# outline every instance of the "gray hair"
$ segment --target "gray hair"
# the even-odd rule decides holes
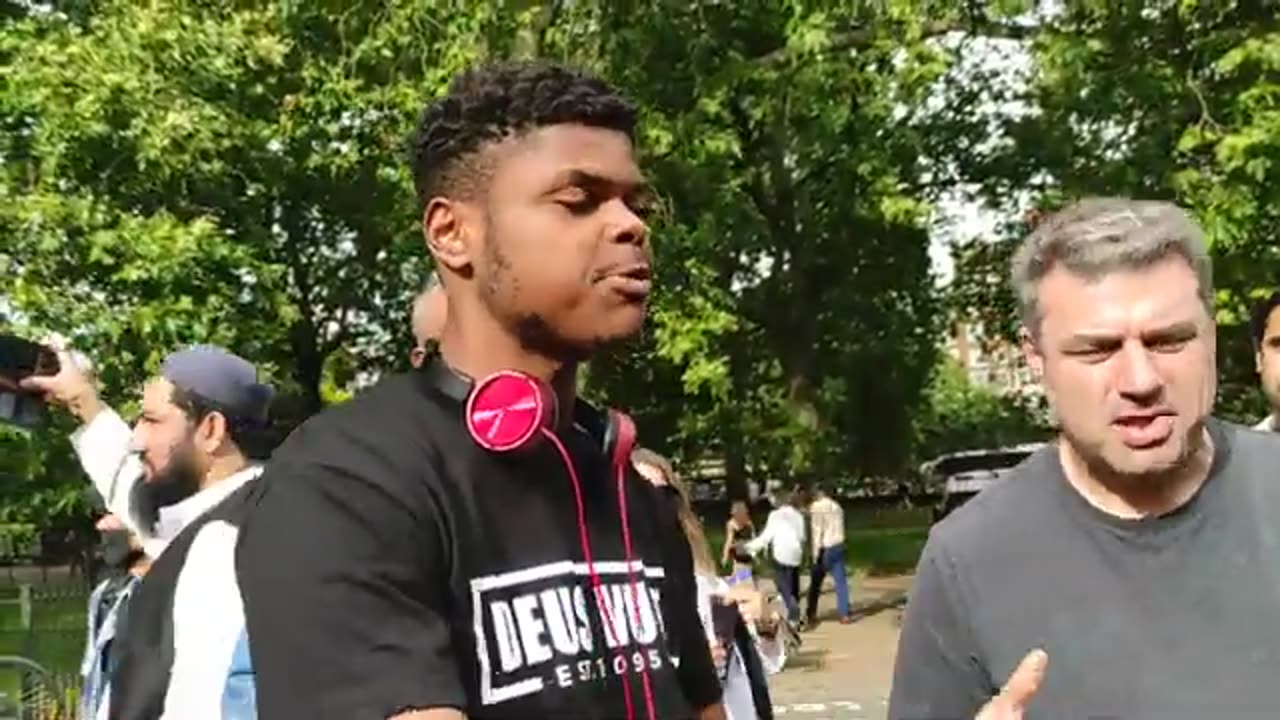
[[[1034,334],[1038,331],[1040,316],[1038,293],[1040,281],[1054,268],[1060,265],[1074,274],[1093,279],[1119,271],[1147,268],[1170,257],[1181,257],[1191,266],[1198,280],[1200,299],[1212,314],[1214,303],[1212,264],[1202,230],[1186,211],[1171,202],[1139,200],[1117,197],[1100,197],[1083,199],[1045,218],[1025,240],[1012,258],[1011,279],[1023,326]]]

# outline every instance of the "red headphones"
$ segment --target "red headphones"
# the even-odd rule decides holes
[[[559,417],[557,398],[547,383],[526,373],[510,370],[499,371],[475,383],[450,368],[439,357],[422,367],[439,390],[464,404],[464,420],[469,433],[476,444],[488,451],[501,454],[516,453],[536,446],[546,439],[558,451],[571,482],[576,505],[579,540],[605,633],[610,633],[614,625],[603,596],[602,580],[596,571],[587,528],[581,481],[571,455],[555,431]],[[609,408],[601,418],[592,412],[578,414],[579,424],[600,425],[604,427],[585,427],[588,433],[600,439],[602,452],[608,457],[617,492],[622,537],[632,602],[632,621],[638,628],[640,586],[635,574],[626,489],[627,470],[637,437],[635,423],[624,413]],[[647,664],[642,664],[640,670],[648,720],[656,720],[656,711]],[[630,681],[623,681],[627,720],[635,717]]]
[[[519,451],[537,444],[543,437],[544,432],[553,433],[559,417],[556,397],[549,386],[539,379],[520,372],[506,370],[495,373],[473,385],[467,394],[465,416],[468,431],[475,442],[486,450],[499,453]],[[610,409],[604,412],[603,428],[585,428],[601,439],[603,451],[615,469],[628,463],[638,435],[634,423],[625,413]]]

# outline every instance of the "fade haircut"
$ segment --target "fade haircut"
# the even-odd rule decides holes
[[[601,79],[585,72],[544,61],[520,61],[481,66],[456,75],[445,96],[428,104],[421,115],[411,144],[412,166],[416,192],[422,208],[435,196],[475,197],[489,174],[483,151],[492,144],[543,127],[564,124],[578,124],[622,132],[634,141],[636,109]]]
[[[1252,310],[1251,325],[1251,332],[1255,350],[1260,350],[1271,314],[1280,306],[1280,290],[1276,290],[1267,297],[1256,303]]]
[[[1043,219],[1017,250],[1011,262],[1011,279],[1022,323],[1033,338],[1038,336],[1041,317],[1038,296],[1040,281],[1055,268],[1061,266],[1073,274],[1092,280],[1121,271],[1145,269],[1171,257],[1180,257],[1188,263],[1197,277],[1200,300],[1212,315],[1214,302],[1211,261],[1202,231],[1185,210],[1169,202],[1137,200],[1119,197],[1097,197],[1083,199]]]

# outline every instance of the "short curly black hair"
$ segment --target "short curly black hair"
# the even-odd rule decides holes
[[[545,61],[519,61],[480,66],[456,75],[446,95],[429,103],[421,114],[411,145],[411,160],[416,192],[422,206],[437,195],[463,195],[474,192],[485,175],[481,152],[488,144],[541,127],[573,123],[619,131],[634,140],[637,113],[635,107],[600,78],[586,72]]]
[[[1251,325],[1251,331],[1255,349],[1261,347],[1269,320],[1273,311],[1280,307],[1280,288],[1265,298],[1256,303],[1252,310]]]

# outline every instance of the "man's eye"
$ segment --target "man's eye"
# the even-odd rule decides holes
[[[556,202],[574,214],[584,214],[594,210],[598,203],[592,195],[584,192],[566,194],[557,198]]]
[[[1167,353],[1174,353],[1179,352],[1185,348],[1190,341],[1190,338],[1184,337],[1173,337],[1169,338],[1161,339],[1151,343],[1150,348],[1156,352]]]
[[[1112,355],[1114,350],[1103,347],[1088,347],[1068,350],[1067,355],[1085,362],[1100,362],[1106,359]]]

